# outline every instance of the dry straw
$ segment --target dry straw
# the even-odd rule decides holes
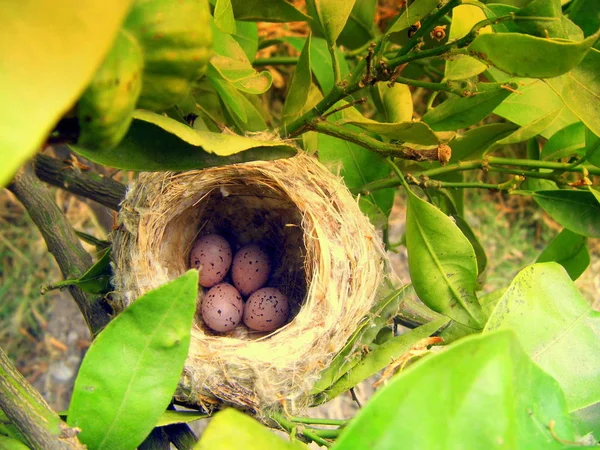
[[[251,410],[260,415],[266,409],[282,405],[290,411],[301,410],[311,402],[309,392],[323,370],[344,345],[374,304],[386,264],[385,254],[376,231],[359,209],[356,201],[341,181],[312,157],[302,154],[292,158],[266,162],[255,162],[181,173],[142,173],[128,193],[119,216],[121,227],[114,234],[115,283],[118,307],[123,308],[145,292],[179,276],[187,270],[191,245],[198,235],[218,232],[226,236],[235,248],[250,242],[257,242],[270,249],[276,268],[269,285],[278,287],[291,298],[292,316],[286,325],[270,334],[257,334],[240,327],[231,335],[217,335],[206,328],[198,316],[193,328],[191,346],[177,394],[181,400],[207,407],[224,403]]]

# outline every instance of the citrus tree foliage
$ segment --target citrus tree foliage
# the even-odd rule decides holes
[[[382,370],[384,381],[400,370],[351,421],[291,417],[284,411],[273,411],[267,423],[289,432],[291,440],[282,440],[252,418],[230,409],[217,413],[199,443],[178,441],[178,448],[221,449],[247,448],[301,449],[310,441],[337,449],[569,448],[595,442],[600,436],[600,314],[589,307],[573,283],[589,266],[588,238],[600,238],[600,191],[594,181],[600,174],[600,9],[595,0],[507,0],[503,1],[417,0],[405,2],[384,27],[376,23],[376,0],[310,0],[300,9],[284,0],[161,0],[50,2],[40,0],[2,6],[0,81],[2,110],[0,183],[8,184],[18,168],[48,142],[68,143],[74,153],[108,167],[137,171],[183,170],[289,157],[299,151],[308,152],[339,173],[371,221],[385,234],[394,196],[401,190],[407,198],[405,239],[412,285],[392,292],[373,309],[373,322],[359,328],[315,384],[312,393],[315,406],[329,400]],[[163,448],[168,427],[206,417],[201,413],[167,409],[187,354],[196,296],[196,275],[190,273],[140,298],[97,336],[81,367],[66,421],[81,430],[79,438],[89,449]],[[501,289],[484,295],[487,254],[465,218],[465,189],[490,189],[527,197],[564,228],[532,264]],[[104,247],[97,263],[80,277],[55,283],[46,289],[75,286],[96,295],[110,292],[110,249]],[[397,337],[390,327],[401,303],[418,296],[432,319]],[[259,37],[257,22],[305,22],[306,36]],[[22,448],[29,441],[6,419],[0,422],[0,448]],[[484,171],[500,174],[498,184],[474,182],[468,174]],[[517,143],[528,150],[508,159],[502,150]],[[275,83],[273,66],[288,74],[286,85]],[[269,58],[261,57],[258,50],[275,47]],[[282,138],[265,140],[252,135],[259,132]]]

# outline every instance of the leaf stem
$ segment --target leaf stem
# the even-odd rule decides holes
[[[451,93],[459,96],[463,96],[465,95],[463,90],[450,88],[447,83],[439,83],[417,80],[401,77],[395,77],[394,82],[429,89],[436,91],[443,91]]]
[[[290,421],[296,423],[320,425],[342,426],[347,424],[349,420],[341,419],[331,419],[321,418],[299,417],[289,417]]]

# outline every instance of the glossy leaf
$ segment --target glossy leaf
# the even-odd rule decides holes
[[[327,93],[331,91],[334,85],[334,78],[332,68],[332,60],[331,55],[328,49],[328,45],[325,39],[312,36],[310,44],[310,62],[311,68],[316,79],[323,92]],[[289,43],[298,51],[302,51],[306,40],[305,38],[293,37],[280,38],[281,41]],[[349,73],[349,68],[343,53],[336,48],[340,65],[340,73],[343,78]]]
[[[567,107],[590,129],[598,136],[600,136],[600,114],[598,114],[598,104],[600,104],[600,50],[591,48],[581,63],[568,73],[556,78],[545,80],[546,82],[562,100]]]
[[[476,23],[486,19],[484,12],[478,6],[472,5],[459,5],[452,10],[452,24],[451,22],[448,38],[450,42],[461,38],[468,34]],[[473,57],[466,55],[453,55],[446,61],[444,78],[447,80],[459,80],[473,77],[485,71],[487,66]],[[490,27],[486,27],[480,30],[480,33],[486,33],[491,31]]]
[[[469,130],[447,144],[452,148],[452,154],[450,163],[472,159],[477,159],[483,156],[487,150],[496,142],[512,133],[518,127],[510,123],[494,123],[480,126]]]
[[[390,170],[383,157],[353,143],[326,135],[318,134],[318,140],[319,148],[318,152],[319,160],[335,173],[339,172],[343,178],[346,186],[350,189],[358,188],[369,182],[381,179],[387,176]],[[389,216],[393,203],[395,189],[383,189],[371,193],[367,198],[380,209],[385,216]],[[341,119],[342,111],[331,115],[332,120]]]
[[[411,5],[405,7],[401,14],[393,24],[388,28],[387,33],[393,33],[402,31],[410,27],[414,24],[419,21],[435,9],[439,3],[437,0],[416,0],[409,4]]]
[[[78,148],[73,149],[79,154],[97,163],[117,168],[140,171],[183,170],[197,169],[256,160],[269,160],[292,156],[296,151],[295,147],[280,141],[261,141],[241,136],[195,130],[186,125],[165,116],[139,110],[134,113],[135,118],[127,135],[117,147],[109,151],[96,152]]]
[[[535,262],[540,263],[554,261],[562,265],[569,275],[572,280],[576,280],[586,269],[590,262],[590,255],[588,249],[586,237],[575,233],[567,229],[563,229],[549,244],[538,257]]]
[[[0,11],[0,53],[2,57],[0,64],[0,85],[4,87],[0,96],[1,111],[0,116],[0,154],[2,161],[0,172],[0,186],[4,186],[23,163],[35,154],[59,119],[71,108],[84,90],[107,53],[132,2],[111,0],[105,3],[89,0],[68,0],[59,3],[47,0],[33,2],[4,2]]]
[[[585,126],[579,121],[560,130],[556,133],[547,141],[542,150],[540,155],[541,159],[548,160],[554,160],[563,158],[571,155],[582,154],[585,147]]]
[[[545,78],[556,77],[566,73],[577,66],[583,59],[600,34],[591,36],[580,42],[541,38],[517,33],[495,33],[480,35],[467,47],[471,54],[481,60],[493,65],[509,74],[516,76],[535,78]]]
[[[230,408],[217,413],[211,421],[206,429],[202,434],[201,440],[194,446],[194,450],[238,450],[242,442],[244,450],[296,450],[309,449],[306,445],[298,441],[287,441],[278,436],[254,419],[234,409]]]
[[[337,39],[345,26],[356,0],[310,0],[314,5],[318,20],[330,47],[335,46]]]
[[[452,218],[455,222],[458,227],[465,236],[469,241],[473,248],[476,256],[478,275],[479,278],[485,271],[487,267],[487,256],[483,247],[479,239],[476,235],[467,221],[460,215],[456,214],[457,215],[452,215]]]
[[[537,191],[532,194],[535,201],[555,220],[568,229],[579,234],[590,237],[600,237],[600,205],[595,198],[592,193],[583,191],[569,190],[548,190],[544,191]]]
[[[239,20],[263,22],[283,22],[306,21],[311,19],[291,4],[285,0],[231,0],[235,18]]]
[[[208,414],[202,413],[198,411],[185,411],[171,410],[167,410],[163,412],[154,427],[160,427],[178,423],[189,423],[198,420],[209,418],[211,416]]]
[[[235,20],[231,3],[231,0],[216,0],[214,11],[214,23],[219,29],[225,33],[231,34],[235,34],[237,30]]]
[[[212,76],[219,76],[233,85],[240,90],[252,94],[261,94],[270,88],[272,81],[272,75],[267,71],[257,72],[252,66],[246,54],[240,45],[230,34],[224,33],[213,24],[214,54],[210,61],[209,68],[207,73]]]
[[[68,425],[82,429],[78,436],[81,442],[93,449],[128,450],[139,445],[150,432],[169,403],[177,385],[188,352],[192,322],[195,310],[198,285],[198,271],[191,270],[183,276],[143,295],[108,324],[95,340],[84,358],[76,380],[68,415]]]
[[[483,328],[485,319],[475,294],[478,273],[476,257],[473,247],[451,218],[432,205],[408,191],[408,204],[406,222],[406,244],[408,255],[409,271],[415,290],[422,301],[433,310],[445,315],[462,324],[477,330]]]
[[[456,130],[461,128],[465,128],[478,123],[485,118],[505,99],[512,93],[508,90],[498,85],[494,86],[486,86],[485,90],[466,97],[452,97],[433,109],[429,111],[422,117],[422,121],[428,124],[435,131],[443,131]]]
[[[408,85],[400,84],[397,83],[390,87],[387,83],[376,83],[372,90],[372,96],[378,110],[383,114],[387,123],[396,123],[411,122],[413,117],[413,107],[412,94]]]
[[[566,440],[574,440],[573,428],[567,413],[564,396],[555,380],[537,367],[525,353],[512,333],[500,332],[489,335],[467,337],[449,347],[447,351],[422,359],[393,379],[387,386],[376,393],[344,430],[332,450],[358,450],[368,449],[387,450],[406,449],[432,450],[445,449],[479,450],[484,449],[519,449],[538,450],[563,449],[564,445],[556,440],[547,428],[551,420],[555,422],[554,433]]]
[[[598,357],[600,350],[600,313],[595,312],[579,292],[562,266],[550,262],[530,266],[519,272],[494,310],[486,326],[485,332],[501,329],[509,329],[514,331],[525,350],[540,367],[559,382],[565,394],[569,411],[580,409],[600,401],[600,386],[597,382],[600,365]]]
[[[291,122],[301,114],[305,105],[310,89],[312,81],[311,62],[310,52],[311,46],[311,39],[309,35],[306,41],[301,53],[297,64],[290,81],[289,87],[284,106],[282,119],[284,126]]]
[[[404,355],[419,341],[430,336],[450,321],[449,317],[442,317],[388,340],[367,353],[353,368],[344,375],[330,388],[323,392],[323,401],[328,401],[347,391],[363,381],[389,366],[391,363]]]

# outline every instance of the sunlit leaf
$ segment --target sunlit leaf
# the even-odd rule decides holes
[[[468,337],[452,345],[447,351],[424,358],[402,372],[385,387],[376,393],[344,430],[331,449],[338,450],[356,450],[371,449],[384,450],[411,449],[428,450],[449,449],[476,450],[485,449],[518,449],[541,450],[566,448],[549,432],[548,423],[554,422],[554,432],[564,440],[574,440],[573,428],[567,411],[564,397],[557,382],[532,362],[511,332],[500,332],[489,335]]]
[[[109,323],[97,337],[84,358],[76,380],[68,415],[68,425],[82,429],[78,436],[79,440],[93,449],[128,450],[138,446],[150,432],[169,403],[177,385],[188,352],[192,322],[195,310],[198,285],[198,271],[192,270],[179,278],[145,294]]]
[[[395,22],[391,25],[387,31],[387,33],[393,33],[402,31],[410,27],[435,9],[439,3],[437,0],[415,0],[407,6],[405,8]]]
[[[550,137],[544,146],[540,155],[541,159],[548,160],[559,159],[576,154],[582,154],[585,147],[585,126],[579,121],[560,130]]]
[[[235,18],[239,20],[265,22],[283,22],[306,21],[311,19],[291,4],[285,0],[231,0]]]
[[[283,124],[288,124],[300,115],[307,99],[312,81],[311,62],[310,52],[311,44],[311,39],[309,35],[306,41],[298,62],[291,78],[288,93],[285,101],[283,113]]]
[[[540,263],[523,269],[512,282],[507,291],[497,305],[486,326],[486,332],[502,329],[510,329],[516,334],[525,350],[540,367],[559,382],[565,394],[569,411],[580,409],[600,401],[600,385],[596,382],[600,369],[600,361],[597,357],[600,351],[600,313],[594,311],[577,289],[563,267],[556,263]]]
[[[345,26],[356,0],[309,0],[314,6],[321,27],[330,47],[335,46],[338,37]]]
[[[216,0],[213,16],[215,25],[222,31],[229,34],[235,34],[237,30],[235,20],[231,3],[231,0]]]
[[[452,10],[452,21],[449,32],[449,41],[460,39],[470,32],[473,26],[486,18],[485,14],[478,6],[470,5],[459,5]],[[485,71],[487,66],[476,59],[467,55],[454,55],[446,61],[444,78],[448,80],[459,80],[475,76]],[[491,31],[490,27],[486,27],[480,30],[480,33],[486,33]]]
[[[434,206],[408,191],[408,204],[406,222],[406,243],[411,280],[420,299],[433,310],[449,317],[460,323],[476,330],[484,327],[485,319],[475,294],[478,273],[476,255],[470,242],[454,222],[454,221]]]
[[[0,97],[2,108],[0,115],[0,154],[2,161],[0,172],[0,187],[7,183],[21,164],[34,155],[58,121],[74,104],[92,78],[96,70],[108,52],[132,1],[109,0],[102,3],[90,0],[67,0],[60,2],[40,0],[33,2],[4,2],[0,11],[0,55],[0,84],[3,88]]]

